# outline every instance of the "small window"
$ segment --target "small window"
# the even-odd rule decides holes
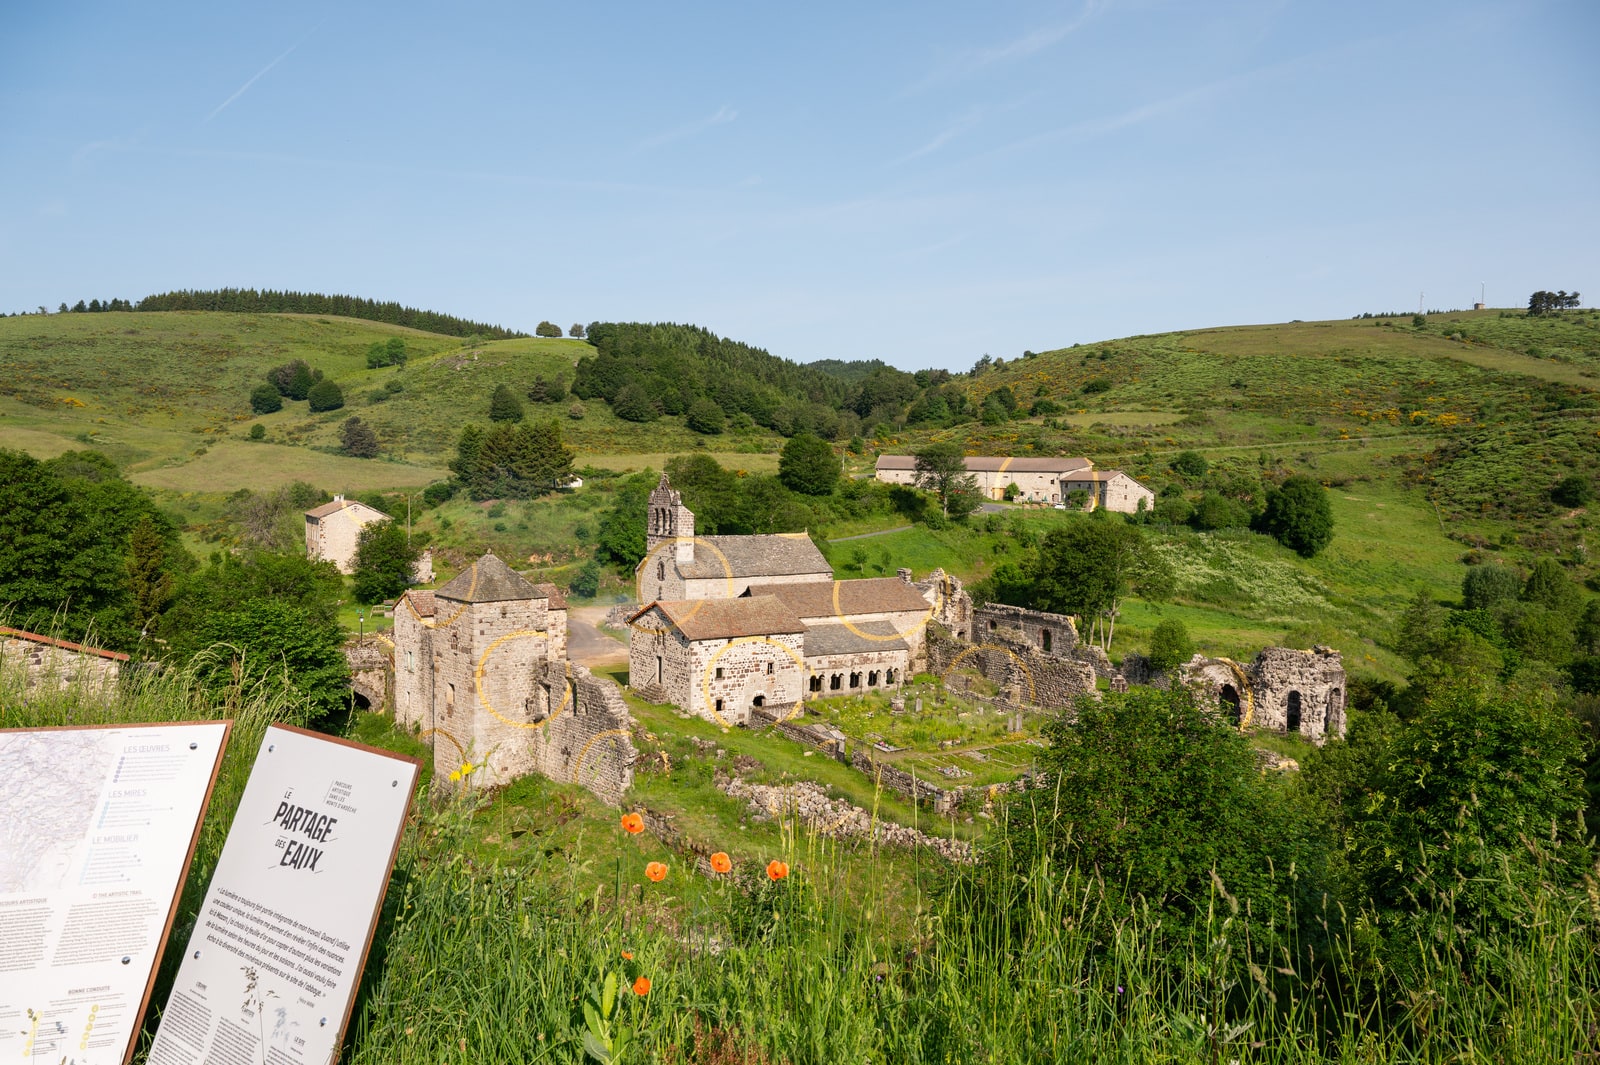
[[[832,674],[830,678],[829,686],[830,690],[836,691],[841,689],[843,678],[841,674]]]
[[[665,571],[664,560],[658,560],[658,581],[664,581],[665,575]]]
[[[719,714],[723,711],[724,705],[724,700],[719,698],[715,700],[715,711]]]
[[[1041,629],[1041,636],[1042,648],[1044,652],[1049,653],[1052,651],[1052,632],[1047,628]]]
[[[895,683],[895,670],[891,668],[885,671],[885,683],[891,685]]]
[[[814,675],[809,678],[809,691],[815,693],[820,693],[822,690],[822,677]]]
[[[774,674],[774,663],[768,662],[766,666],[766,672],[769,676]]]
[[[873,670],[868,673],[868,687],[874,687],[878,686],[880,674],[879,671]]]
[[[664,670],[663,663],[663,657],[657,654],[656,659],[656,683],[662,683]]]
[[[988,630],[992,632],[996,630],[996,622],[991,619],[987,623]]]
[[[724,667],[716,667],[715,674],[716,679],[720,680],[724,678]]]
[[[850,675],[850,686],[852,689],[861,687],[861,674],[858,672],[852,672]]]

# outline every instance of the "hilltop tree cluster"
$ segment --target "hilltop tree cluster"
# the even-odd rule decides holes
[[[373,321],[456,337],[482,336],[491,339],[522,337],[527,334],[501,327],[404,306],[396,302],[377,301],[353,296],[250,289],[219,289],[215,290],[182,290],[144,297],[132,309],[138,311],[219,311],[237,313],[285,313],[340,316]]]
[[[61,303],[58,309],[58,313],[93,313],[123,311],[132,311],[136,309],[130,301],[123,299],[114,299],[103,301],[96,299],[86,302],[81,299],[69,307],[65,302]]]
[[[1528,314],[1537,316],[1568,309],[1575,309],[1581,306],[1581,295],[1577,292],[1568,293],[1564,290],[1553,292],[1541,290],[1533,293],[1530,297],[1528,305]]]
[[[252,411],[257,414],[273,413],[282,409],[282,399],[306,400],[312,413],[341,409],[345,402],[343,393],[337,384],[326,378],[321,370],[310,367],[304,360],[296,359],[268,370],[266,374],[266,384],[258,386],[251,393],[250,400]]]

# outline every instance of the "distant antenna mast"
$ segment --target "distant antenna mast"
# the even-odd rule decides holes
[[[1425,293],[1419,291],[1419,304],[1418,315],[1422,315],[1424,312],[1424,305]]]

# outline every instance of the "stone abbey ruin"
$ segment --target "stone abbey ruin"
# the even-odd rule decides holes
[[[910,778],[901,788],[893,766],[877,761],[865,742],[827,727],[792,723],[809,702],[881,692],[907,712],[899,692],[915,675],[932,674],[950,691],[972,697],[1018,721],[1027,713],[1070,709],[1078,699],[1139,685],[1191,685],[1212,702],[1222,726],[1301,735],[1315,743],[1344,733],[1346,684],[1340,654],[1330,649],[1265,648],[1247,663],[1198,655],[1169,673],[1153,672],[1142,655],[1128,654],[1119,669],[1101,649],[1080,641],[1075,618],[1000,604],[976,605],[959,580],[938,569],[920,582],[905,568],[895,577],[839,580],[809,537],[789,535],[697,537],[692,514],[664,475],[649,502],[647,555],[638,568],[639,603],[616,613],[627,625],[630,688],[641,697],[729,727],[769,728],[856,766],[916,798],[950,805],[949,794]],[[386,705],[433,748],[436,775],[445,777],[469,767],[472,780],[495,787],[532,772],[584,786],[608,803],[620,804],[633,779],[635,722],[616,683],[568,660],[566,598],[554,585],[531,583],[490,553],[438,589],[407,591],[395,608],[392,650],[365,644],[350,651],[357,688],[372,706]]]

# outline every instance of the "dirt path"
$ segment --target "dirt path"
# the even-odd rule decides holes
[[[568,656],[571,661],[591,668],[627,663],[629,650],[626,645],[599,629],[599,623],[610,609],[609,604],[572,608],[568,613]]]

